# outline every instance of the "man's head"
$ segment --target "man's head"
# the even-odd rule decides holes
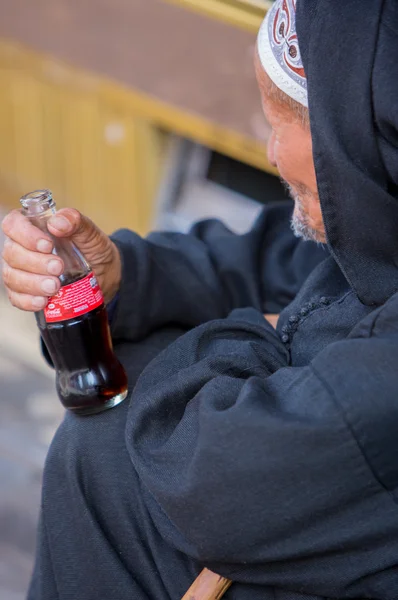
[[[294,25],[295,5],[294,1],[277,0],[260,32],[255,57],[255,67],[264,113],[272,131],[268,144],[268,156],[270,163],[278,168],[280,175],[286,184],[295,203],[292,227],[296,235],[308,240],[325,243],[326,239],[317,186],[312,150],[312,144],[308,109],[306,105],[306,93],[298,83],[305,75],[299,62],[297,38]],[[295,65],[286,64],[284,54],[286,47],[296,61]],[[268,40],[272,35],[276,35],[275,43]],[[284,61],[282,69],[279,68],[278,61]],[[290,39],[294,39],[294,51],[292,47]],[[286,83],[292,74],[291,82]]]

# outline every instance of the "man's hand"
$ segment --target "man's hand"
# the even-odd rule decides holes
[[[267,321],[276,329],[279,318],[279,315],[277,314],[265,314],[264,316]]]
[[[63,271],[64,265],[60,258],[52,254],[53,242],[50,235],[45,234],[18,211],[14,210],[5,217],[2,224],[3,231],[7,237],[3,252],[3,278],[11,303],[22,310],[37,311],[46,307],[48,297],[56,293],[60,286],[59,277]],[[121,277],[121,261],[118,249],[108,236],[103,232],[89,219],[74,209],[66,208],[58,211],[48,222],[48,230],[54,237],[69,238],[79,249],[92,267],[104,294],[105,302],[109,302],[119,289]]]

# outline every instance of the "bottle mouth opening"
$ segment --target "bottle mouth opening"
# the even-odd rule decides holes
[[[54,203],[51,190],[46,189],[42,189],[33,191],[21,197],[20,202],[23,208],[28,209],[34,208],[36,212],[41,212],[48,209],[53,207]]]

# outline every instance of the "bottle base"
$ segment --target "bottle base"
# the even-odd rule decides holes
[[[118,394],[110,399],[100,407],[96,406],[97,407],[88,407],[72,409],[68,408],[75,414],[82,416],[87,416],[101,413],[114,407],[118,405],[125,400],[128,394],[128,388],[122,392]]]

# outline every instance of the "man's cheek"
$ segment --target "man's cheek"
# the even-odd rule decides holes
[[[292,182],[297,180],[294,175],[295,175],[294,171],[291,167],[293,163],[289,160],[289,156],[284,152],[282,148],[279,148],[275,153],[276,160],[279,173],[283,180],[291,186],[292,186]]]
[[[319,199],[318,197],[313,196],[308,198],[307,205],[308,203],[307,210],[311,219],[315,226],[319,227],[322,223],[322,214]]]

